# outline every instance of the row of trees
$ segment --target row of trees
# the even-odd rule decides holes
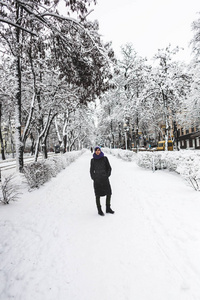
[[[98,32],[98,22],[87,21],[91,1],[87,0],[82,1],[78,0],[71,1],[65,0],[67,17],[61,16],[57,9],[60,0],[0,0],[0,78],[1,82],[0,93],[0,138],[2,158],[5,159],[5,149],[8,138],[13,152],[16,151],[16,158],[19,170],[23,171],[23,153],[29,147],[36,160],[40,149],[46,158],[49,138],[56,144],[62,144],[64,151],[69,151],[76,146],[80,147],[83,142],[87,145],[92,145],[94,141],[105,144],[106,140],[111,146],[122,146],[125,137],[127,145],[131,146],[132,140],[138,147],[140,130],[145,138],[154,132],[156,136],[162,135],[159,124],[164,124],[166,131],[165,137],[167,142],[169,127],[172,123],[175,130],[178,123],[183,127],[199,125],[200,117],[200,75],[199,63],[200,43],[200,19],[193,23],[194,38],[191,42],[193,49],[194,57],[189,65],[176,61],[174,57],[180,49],[169,46],[158,51],[151,66],[148,61],[137,54],[132,45],[128,44],[122,47],[122,60],[116,60],[110,44],[103,43]],[[2,123],[7,132],[6,141],[2,131]],[[76,14],[76,18],[72,18],[70,14]],[[94,101],[99,98],[100,105]],[[98,122],[98,131],[95,127]]]
[[[159,49],[154,57],[153,64],[149,66],[148,62],[137,54],[132,45],[128,44],[122,47],[122,60],[118,61],[118,67],[115,72],[112,79],[115,88],[106,92],[101,99],[101,109],[99,113],[99,122],[100,126],[98,139],[103,144],[120,147],[124,145],[124,139],[129,149],[132,143],[138,148],[139,140],[139,132],[144,137],[144,141],[154,133],[157,138],[165,139],[168,144],[169,131],[173,126],[174,135],[174,139],[176,139],[177,126],[179,125],[184,128],[196,127],[200,125],[200,59],[200,18],[191,25],[194,32],[194,37],[191,42],[194,56],[191,62],[188,65],[175,59],[176,55],[181,50],[177,46],[174,50],[170,45],[164,49]],[[165,136],[161,128],[161,124],[165,129]]]
[[[109,79],[111,78],[110,63],[114,58],[114,54],[109,44],[103,44],[98,33],[98,22],[88,22],[86,18],[89,12],[88,8],[91,1],[87,0],[81,1],[77,0],[71,1],[65,0],[67,17],[61,16],[57,9],[60,0],[12,0],[0,1],[0,49],[1,53],[0,76],[1,84],[0,95],[0,137],[2,158],[5,158],[4,150],[5,144],[2,133],[1,124],[6,122],[9,128],[10,140],[13,141],[12,128],[14,121],[15,133],[15,146],[18,168],[21,172],[23,168],[23,154],[26,147],[27,138],[30,136],[35,154],[35,160],[37,160],[39,147],[43,150],[44,156],[47,157],[47,139],[50,134],[57,133],[58,141],[63,143],[65,149],[70,149],[77,138],[81,142],[88,134],[89,127],[88,123],[91,118],[86,118],[90,113],[86,103],[92,101],[102,93],[109,89]],[[76,19],[71,18],[71,13],[76,13]]]

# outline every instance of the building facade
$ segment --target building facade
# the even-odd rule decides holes
[[[178,129],[178,145],[179,149],[200,149],[200,133],[199,126],[195,126],[197,127],[193,127],[188,129],[181,128],[183,127],[179,128]]]

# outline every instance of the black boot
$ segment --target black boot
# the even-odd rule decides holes
[[[101,208],[102,207],[98,207],[98,213],[100,216],[104,216],[104,214]]]
[[[104,214],[101,208],[100,200],[100,196],[96,196],[96,202],[98,213],[99,215],[104,216]]]
[[[115,213],[110,207],[106,207],[106,213],[109,213],[114,214]]]
[[[111,208],[110,205],[111,195],[107,195],[106,200],[106,213],[109,213],[114,214],[114,212]]]

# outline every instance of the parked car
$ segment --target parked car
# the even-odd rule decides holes
[[[165,149],[165,141],[159,141],[158,143],[157,150],[160,151],[164,151]],[[168,151],[173,151],[173,144],[172,140],[168,140]]]
[[[60,153],[60,145],[56,145],[55,148],[55,153]]]

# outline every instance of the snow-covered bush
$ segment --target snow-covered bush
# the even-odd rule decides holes
[[[24,174],[29,186],[31,189],[36,188],[38,188],[53,177],[54,177],[62,170],[79,157],[85,150],[79,150],[81,151],[76,151],[68,152],[62,155],[54,157],[52,157],[48,159],[36,162],[30,163],[24,166]]]
[[[181,150],[183,151],[153,152],[144,152],[138,153],[137,158],[137,164],[142,167],[150,169],[153,169],[153,163],[154,161],[155,170],[163,169],[167,168],[170,171],[174,171],[183,176],[188,183],[196,190],[200,190],[200,152],[191,150]]]
[[[176,172],[182,176],[195,190],[200,190],[200,151],[196,150],[190,150],[170,151],[164,152],[166,151],[156,151],[152,152],[148,151],[142,151],[136,154],[135,152],[129,150],[115,149],[104,148],[103,151],[106,153],[111,154],[118,158],[128,161],[135,161],[141,167],[148,169],[157,170],[166,169]]]
[[[137,157],[135,152],[129,150],[115,149],[105,148],[104,147],[103,152],[110,154],[112,154],[112,155],[127,161],[132,161],[136,159],[136,157]]]
[[[199,191],[200,189],[200,157],[196,156],[198,157],[187,157],[186,161],[185,162],[178,165],[176,170],[181,176],[185,178],[185,179],[195,190]]]
[[[167,167],[167,163],[166,161],[161,154],[162,153],[154,152],[140,152],[137,154],[137,158],[136,161],[139,166],[142,167],[149,169],[153,169],[154,168],[155,170],[162,169],[166,169]]]
[[[41,162],[36,162],[30,163],[24,166],[24,174],[31,189],[32,188],[37,188],[43,184],[51,178],[50,173],[50,169],[45,161],[39,161]]]
[[[20,193],[19,192],[19,187],[18,185],[14,183],[13,178],[14,176],[12,175],[10,175],[2,179],[2,181],[0,185],[0,203],[7,204],[9,204],[10,201],[15,201],[17,200]]]

